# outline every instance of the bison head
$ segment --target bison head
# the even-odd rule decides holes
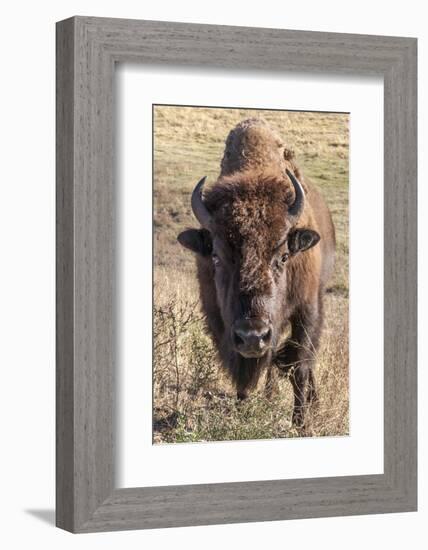
[[[200,255],[200,260],[210,272],[219,312],[224,330],[219,340],[222,359],[229,369],[239,388],[248,388],[255,385],[262,368],[271,361],[273,352],[278,344],[287,322],[287,311],[291,306],[293,293],[299,283],[290,276],[297,256],[317,243],[321,237],[314,230],[304,227],[296,227],[305,209],[305,193],[301,184],[293,173],[289,170],[281,178],[242,173],[220,178],[204,197],[203,192],[205,178],[201,179],[193,191],[191,202],[193,212],[203,229],[188,229],[178,236],[179,243]]]

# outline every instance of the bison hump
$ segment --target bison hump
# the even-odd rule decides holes
[[[285,145],[278,133],[269,126],[267,122],[259,118],[250,118],[239,123],[229,134],[226,140],[225,148],[223,158],[221,164],[221,176],[228,175],[237,171],[252,170],[263,171],[267,169],[270,171],[279,171],[284,172],[286,167],[286,161],[292,159],[293,153]]]

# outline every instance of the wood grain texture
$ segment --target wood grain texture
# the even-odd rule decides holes
[[[73,481],[74,463],[73,452],[74,446],[73,427],[74,405],[74,358],[73,341],[74,327],[73,304],[74,287],[73,272],[74,260],[73,227],[74,223],[73,210],[74,192],[73,179],[74,139],[74,115],[73,100],[74,78],[74,24],[69,24],[61,26],[61,31],[57,33],[56,52],[58,69],[56,75],[57,106],[56,115],[56,291],[56,467],[56,515],[57,525],[69,530],[73,528],[74,492]]]
[[[416,407],[416,39],[128,20],[77,17],[57,23],[57,525],[72,532],[81,532],[288,519],[295,518],[409,511],[416,510],[417,488]],[[114,418],[115,314],[115,209],[113,106],[115,61],[148,64],[202,66],[224,70],[266,71],[333,72],[344,74],[374,74],[383,76],[385,93],[385,319],[385,376],[384,475],[123,489],[114,489],[115,425]]]

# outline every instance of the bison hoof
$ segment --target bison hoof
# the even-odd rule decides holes
[[[237,397],[238,401],[242,401],[248,398],[248,394],[245,392],[237,392]]]
[[[303,428],[304,426],[304,416],[302,411],[294,411],[293,413],[292,422],[293,426],[297,427],[298,428]]]

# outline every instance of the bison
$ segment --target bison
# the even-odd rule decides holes
[[[317,398],[314,370],[314,357],[320,341],[323,319],[323,296],[334,267],[335,247],[335,230],[329,210],[320,192],[304,177],[295,163],[293,153],[267,123],[259,119],[248,119],[239,124],[228,134],[218,179],[210,188],[204,189],[205,177],[198,182],[191,196],[192,210],[201,227],[188,229],[178,235],[179,243],[196,254],[200,298],[209,329],[224,367],[230,374],[240,400],[246,398],[259,381],[261,373],[266,370],[268,396],[276,386],[276,372],[289,375],[294,392],[293,425],[304,426],[306,407]]]

